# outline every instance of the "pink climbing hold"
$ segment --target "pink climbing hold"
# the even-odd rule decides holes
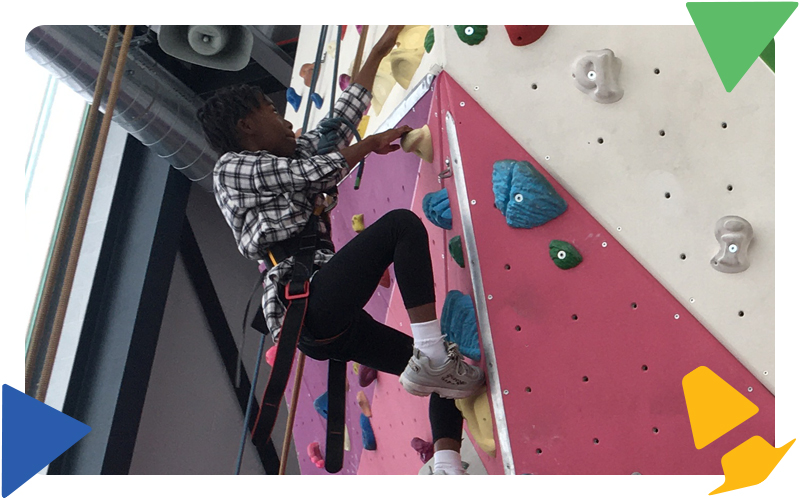
[[[343,91],[347,89],[351,82],[351,77],[344,73],[340,75],[339,80],[338,79],[340,89]]]
[[[424,440],[418,437],[414,437],[411,442],[412,448],[419,454],[420,458],[423,463],[427,463],[433,457],[434,453],[434,448],[433,443]]]
[[[362,31],[363,25],[355,25],[356,27],[356,29],[359,34],[360,35]]]
[[[307,448],[307,452],[309,457],[314,464],[319,468],[324,468],[325,464],[324,459],[321,453],[320,444],[315,441],[309,444]]]
[[[509,36],[511,43],[516,46],[523,46],[528,45],[538,40],[545,32],[548,29],[549,25],[506,25],[505,27]]]
[[[377,371],[374,369],[364,365],[361,365],[359,371],[359,385],[362,387],[366,387],[370,385],[377,377]]]
[[[265,359],[267,363],[271,366],[274,366],[274,362],[276,357],[277,349],[277,344],[269,349],[268,349],[265,355]]]

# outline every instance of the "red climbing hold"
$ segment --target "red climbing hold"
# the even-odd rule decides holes
[[[277,352],[277,345],[276,345],[269,348],[265,354],[266,363],[273,367]]]
[[[536,41],[544,34],[548,27],[548,25],[507,25],[505,26],[512,44],[516,46],[523,46],[528,45]]]

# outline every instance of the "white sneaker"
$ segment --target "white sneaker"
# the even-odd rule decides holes
[[[480,368],[465,363],[455,343],[445,342],[448,353],[447,361],[440,367],[432,367],[430,359],[415,348],[406,368],[400,377],[400,381],[407,392],[417,396],[427,396],[434,392],[445,398],[454,399],[466,398],[477,392],[485,383],[484,374]]]

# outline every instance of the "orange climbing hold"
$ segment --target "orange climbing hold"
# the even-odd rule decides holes
[[[359,391],[357,394],[357,401],[360,408],[362,412],[366,417],[371,418],[372,416],[371,410],[370,403],[368,399],[363,391]]]

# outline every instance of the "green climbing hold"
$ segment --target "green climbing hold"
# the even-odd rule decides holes
[[[434,34],[434,29],[430,28],[427,33],[424,42],[424,46],[426,53],[430,53],[435,41]]]
[[[557,240],[553,240],[550,244],[549,249],[551,258],[558,267],[562,269],[570,269],[575,267],[582,262],[582,257],[578,250],[568,242]]]
[[[461,236],[459,235],[454,237],[450,240],[448,245],[449,251],[452,257],[461,268],[464,268],[465,266]]]
[[[469,45],[476,45],[482,42],[486,37],[488,30],[488,25],[455,25],[454,27],[460,40]]]

